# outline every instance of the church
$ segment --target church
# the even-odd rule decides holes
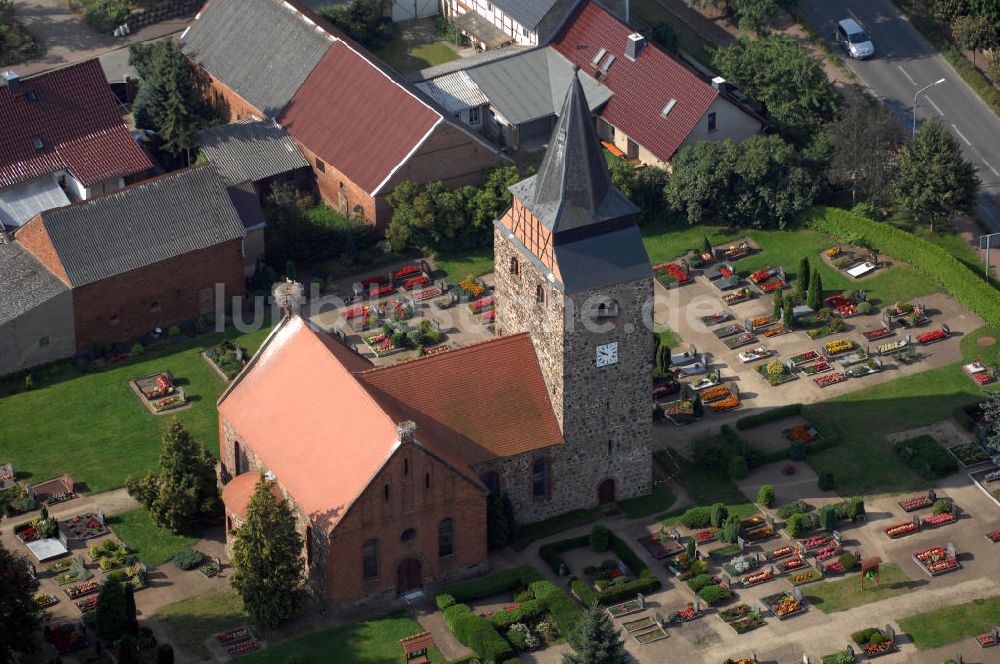
[[[653,295],[652,269],[637,226],[639,210],[612,186],[582,88],[574,78],[538,174],[511,187],[513,206],[494,224],[496,339],[390,366],[377,366],[300,316],[287,316],[277,325],[252,360],[219,399],[220,452],[227,532],[239,525],[261,471],[292,506],[303,538],[309,586],[319,598],[345,609],[372,603],[391,603],[410,593],[487,571],[487,498],[506,494],[521,525],[647,493],[652,489],[650,404],[653,337],[647,324]]]

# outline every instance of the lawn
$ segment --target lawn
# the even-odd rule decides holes
[[[459,56],[454,49],[441,42],[413,45],[402,39],[396,38],[375,53],[383,60],[399,73],[407,73],[412,72],[458,59]]]
[[[212,659],[212,655],[205,646],[204,642],[214,634],[232,629],[248,623],[247,615],[243,611],[241,601],[235,592],[216,590],[200,595],[184,599],[159,609],[154,619],[164,626],[169,640],[179,650],[200,661]]]
[[[637,518],[665,512],[676,502],[676,497],[663,483],[654,485],[654,489],[651,494],[628,499],[618,502],[618,506],[628,518]]]
[[[141,561],[151,566],[160,565],[169,561],[183,548],[192,546],[198,541],[197,537],[177,535],[168,529],[160,528],[153,523],[145,509],[139,508],[108,517],[107,521],[115,533]]]
[[[860,574],[848,574],[846,578],[833,581],[828,581],[811,584],[805,587],[804,592],[806,602],[826,613],[830,613],[848,610],[867,604],[910,592],[916,589],[916,584],[907,577],[896,564],[882,564],[880,570],[880,584],[876,586],[866,583],[865,591],[860,589]]]
[[[739,489],[722,470],[703,470],[683,457],[679,457],[680,469],[676,479],[695,505],[711,505],[715,503],[724,503],[730,513],[742,517],[749,516],[757,512],[757,508]],[[686,510],[680,509],[665,515],[661,520],[662,525],[669,527],[680,525],[680,516]]]
[[[402,662],[402,650],[398,642],[401,638],[422,632],[424,628],[404,613],[398,612],[378,618],[342,626],[304,635],[286,641],[269,644],[265,650],[239,658],[249,664],[284,664],[293,655],[306,662],[335,662],[339,664],[369,664]],[[440,664],[446,662],[437,649],[432,647],[429,654],[432,662]]]
[[[915,646],[920,650],[940,647],[985,632],[1000,623],[1000,596],[979,599],[963,604],[945,607],[908,617],[899,621],[900,628],[911,637]]]
[[[470,275],[478,277],[494,271],[494,259],[492,247],[462,252],[441,252],[434,260],[435,267],[443,273],[435,278],[444,278],[452,282],[457,282]]]
[[[139,476],[154,468],[159,455],[160,437],[171,416],[153,416],[138,400],[128,383],[130,379],[165,370],[172,372],[194,406],[177,412],[177,416],[200,442],[214,455],[218,449],[218,424],[215,403],[226,385],[199,355],[203,348],[216,344],[225,336],[233,338],[252,353],[260,346],[269,330],[265,329],[245,335],[234,332],[207,335],[194,339],[187,338],[111,368],[80,375],[69,361],[35,371],[34,389],[0,398],[0,460],[13,463],[20,477],[35,483],[67,472],[88,491],[104,491],[122,486],[128,474]]]
[[[578,526],[590,523],[596,520],[599,515],[599,509],[583,509],[571,511],[546,520],[518,527],[517,536],[511,544],[512,548],[518,551],[523,551],[532,541]]]

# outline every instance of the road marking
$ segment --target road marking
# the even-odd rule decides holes
[[[903,74],[910,82],[912,85],[916,85],[916,84],[915,80],[911,77],[901,65],[897,65],[899,69]]]
[[[1000,172],[996,171],[998,170],[992,166],[986,159],[982,158],[981,159],[986,166],[992,171],[995,176],[1000,177]]]
[[[939,114],[940,116],[944,117],[944,113],[931,98],[927,95],[923,96],[932,106]]]
[[[955,124],[950,125],[956,133],[968,146],[972,145],[970,141],[962,134]]]

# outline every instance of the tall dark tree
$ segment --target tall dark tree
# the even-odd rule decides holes
[[[794,302],[791,296],[787,296],[784,301],[782,320],[782,325],[786,330],[790,330],[792,326],[794,318],[793,314],[794,310]]]
[[[958,142],[939,120],[935,118],[924,123],[917,132],[915,137],[906,145],[902,154],[895,190],[896,203],[917,222],[929,224],[932,233],[936,224],[947,222],[956,214],[974,210],[980,182],[975,169],[963,156]]]
[[[0,627],[0,664],[7,664],[14,661],[14,653],[30,654],[35,651],[36,634],[40,627],[44,612],[34,603],[34,596],[38,589],[40,583],[29,574],[28,560],[9,551],[0,542]]]
[[[386,16],[382,0],[352,0],[345,4],[331,4],[319,7],[318,13],[368,49],[376,50],[392,39],[394,34],[394,26],[390,17]]]
[[[215,461],[202,444],[195,440],[175,416],[170,422],[162,438],[159,464],[161,472],[157,475],[150,473],[140,481],[130,477],[126,481],[126,486],[130,494],[145,506],[154,522],[177,532],[189,532],[199,523],[216,517],[222,512],[215,471]]]
[[[676,54],[678,50],[678,38],[676,32],[671,24],[665,21],[659,21],[654,23],[650,31],[650,37],[652,41],[665,51],[672,54]]]
[[[593,607],[585,610],[574,627],[567,636],[567,640],[576,652],[563,654],[563,664],[625,664],[632,661],[625,649],[619,631],[616,631],[606,611],[598,607]]]
[[[128,632],[129,626],[127,611],[127,603],[124,583],[113,577],[108,577],[100,589],[98,602],[95,612],[95,627],[99,636],[107,642],[116,641]]]
[[[815,311],[822,307],[823,300],[823,290],[822,279],[818,268],[814,268],[810,281],[806,304]]]
[[[803,296],[808,292],[810,281],[810,264],[807,256],[803,256],[800,260],[796,284],[796,291],[799,297]]]
[[[828,172],[831,184],[851,188],[852,202],[856,203],[858,199],[882,207],[890,205],[892,201],[892,184],[898,168],[899,156],[904,140],[903,129],[897,119],[883,106],[852,94],[839,109],[836,120],[827,126],[833,150]]]
[[[784,294],[782,288],[778,288],[774,293],[772,297],[772,314],[774,318],[779,318],[782,314],[784,303]]]
[[[244,606],[257,624],[266,629],[273,629],[292,616],[301,605],[303,576],[302,539],[296,530],[294,515],[286,499],[276,496],[271,483],[261,474],[254,491],[247,504],[245,521],[234,533],[232,560],[234,571],[231,583],[243,601]]]

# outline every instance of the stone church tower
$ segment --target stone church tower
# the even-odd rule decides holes
[[[540,468],[537,458],[504,460],[503,477],[522,475],[532,478],[528,493],[505,487],[521,522],[531,522],[569,511],[651,492],[651,401],[653,338],[651,331],[653,286],[651,266],[637,226],[639,210],[612,186],[580,82],[574,78],[538,174],[511,187],[514,198],[511,209],[495,223],[494,240],[498,335],[529,331],[565,443],[546,449],[548,468]],[[536,494],[543,469],[551,474],[551,485],[544,499]]]

